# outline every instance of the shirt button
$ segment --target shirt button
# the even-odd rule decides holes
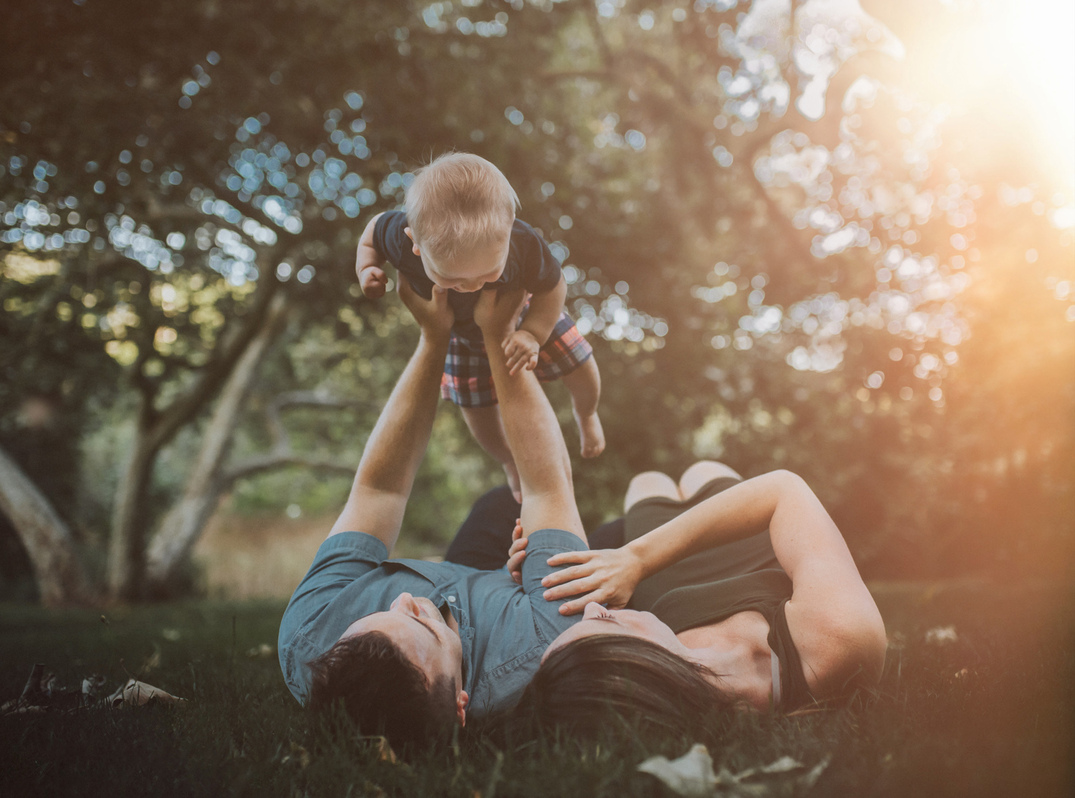
[[[448,596],[447,599],[449,603],[453,603],[453,605],[456,601],[456,597],[454,596]]]

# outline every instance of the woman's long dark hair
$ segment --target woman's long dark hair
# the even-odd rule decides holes
[[[687,660],[650,641],[631,636],[604,634],[578,639],[552,652],[542,664],[524,694],[518,707],[540,728],[548,730],[559,727],[584,736],[597,736],[620,729],[647,734],[706,734],[713,731],[716,719],[734,702],[714,683],[719,676],[704,666]]]

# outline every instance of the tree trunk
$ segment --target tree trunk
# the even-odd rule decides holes
[[[286,295],[277,294],[263,325],[239,360],[222,388],[220,397],[203,437],[201,446],[185,485],[182,496],[168,512],[152,542],[147,559],[147,587],[152,594],[167,594],[168,587],[204,529],[229,481],[222,477],[222,468],[232,442],[235,427],[260,363],[282,325],[287,309]]]
[[[144,580],[146,507],[145,503],[159,446],[155,445],[151,431],[141,416],[136,424],[135,438],[118,486],[113,512],[108,564],[108,590],[113,598],[124,600],[140,599]]]
[[[142,392],[142,402],[136,427],[136,437],[119,486],[113,512],[108,567],[108,585],[111,596],[125,600],[136,600],[143,597],[145,582],[147,508],[153,470],[158,453],[185,426],[193,421],[204,408],[216,396],[254,340],[269,326],[270,308],[276,306],[279,282],[265,281],[251,307],[230,335],[221,335],[208,362],[191,382],[162,410],[154,406],[158,387],[136,365],[133,380]]]
[[[0,508],[12,523],[29,555],[42,603],[48,606],[88,603],[94,596],[81,563],[78,558],[74,540],[67,526],[57,514],[48,500],[26,476],[20,467],[0,448]]]

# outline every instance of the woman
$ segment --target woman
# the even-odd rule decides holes
[[[599,728],[607,723],[607,711],[651,726],[684,729],[685,714],[702,720],[715,704],[788,711],[844,695],[879,681],[887,648],[883,622],[837,527],[804,481],[787,471],[777,471],[745,481],[730,467],[706,460],[689,468],[678,483],[662,473],[646,472],[633,478],[626,496],[622,547],[558,554],[549,563],[572,565],[546,578],[546,599],[575,596],[560,610],[568,614],[582,612],[582,619],[552,642],[524,701],[542,722]],[[525,555],[526,541],[517,528],[507,567],[516,571]],[[595,548],[617,535],[619,526],[607,526],[590,537]]]

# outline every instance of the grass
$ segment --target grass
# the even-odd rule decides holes
[[[22,606],[0,607],[0,699],[17,697],[34,662],[43,662],[65,687],[76,688],[88,674],[102,674],[110,691],[132,675],[189,700],[181,709],[155,706],[119,711],[95,710],[0,717],[0,795],[244,795],[461,796],[645,796],[674,794],[634,767],[655,749],[627,739],[593,748],[562,740],[531,741],[505,750],[480,728],[468,728],[449,752],[405,763],[394,762],[373,746],[312,731],[282,682],[275,656],[257,655],[261,644],[274,645],[283,601],[195,602],[106,611],[54,611]],[[892,640],[883,683],[875,694],[858,696],[846,708],[794,717],[736,716],[730,723],[714,762],[735,772],[789,755],[809,766],[832,759],[810,796],[1068,796],[1074,785],[1075,601],[1069,586],[1004,586],[968,583],[942,586],[873,585]],[[686,752],[691,740],[665,740],[656,748],[673,757]],[[928,630],[952,626],[955,640],[927,642]],[[769,795],[801,794],[791,782],[782,782]]]

